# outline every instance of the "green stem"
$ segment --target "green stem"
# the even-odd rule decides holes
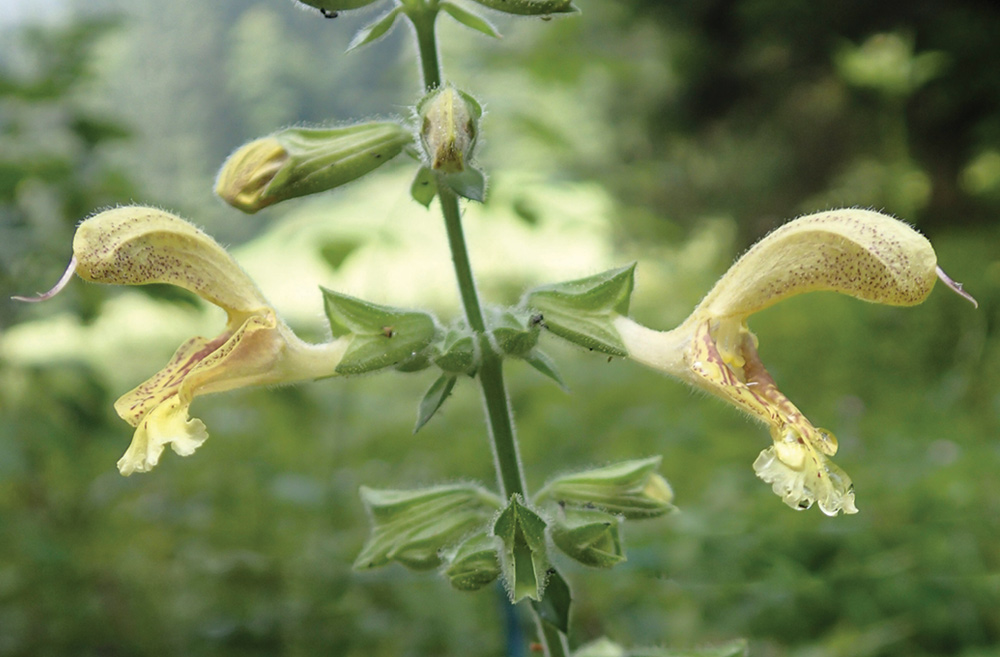
[[[437,189],[462,302],[468,324],[478,335],[482,358],[477,377],[481,385],[499,486],[505,500],[516,493],[527,501],[527,492],[521,467],[512,415],[503,375],[502,359],[495,351],[486,333],[486,323],[476,287],[463,231],[458,197],[447,185],[441,177],[437,177]],[[442,81],[435,30],[438,0],[428,0],[420,7],[406,12],[415,28],[424,87],[428,91],[441,86]],[[569,653],[566,637],[558,629],[541,619],[532,609],[547,657],[567,657]]]
[[[465,313],[469,325],[480,337],[479,343],[483,362],[477,376],[480,382],[489,423],[491,442],[502,496],[507,499],[515,493],[526,499],[526,489],[521,468],[513,422],[503,375],[501,358],[496,354],[486,335],[486,325],[475,284],[462,227],[458,196],[439,179],[438,184],[438,194],[444,218],[456,276]]]
[[[441,70],[439,61],[435,25],[438,12],[436,0],[412,9],[406,13],[413,24],[416,34],[423,84],[426,91],[430,91],[441,86]]]
[[[484,319],[475,284],[462,227],[458,196],[438,177],[438,195],[445,223],[452,259],[467,320],[471,328],[478,333],[484,333],[486,329]]]

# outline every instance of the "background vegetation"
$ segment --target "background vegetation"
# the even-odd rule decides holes
[[[524,284],[557,281],[638,259],[635,313],[642,321],[665,329],[684,317],[736,254],[771,227],[798,214],[849,204],[882,209],[916,224],[935,243],[942,265],[980,299],[978,312],[941,290],[916,309],[886,309],[822,293],[791,300],[752,318],[764,359],[784,389],[812,419],[840,437],[839,463],[856,481],[860,515],[836,518],[788,510],[749,467],[769,437],[728,408],[640,368],[551,345],[573,390],[569,396],[515,362],[509,368],[528,481],[536,490],[552,473],[661,452],[681,513],[628,530],[628,562],[606,573],[565,566],[577,599],[571,636],[576,644],[607,634],[623,644],[693,646],[745,635],[755,656],[1000,655],[1000,233],[995,218],[1000,210],[1000,11],[988,2],[780,3],[767,0],[580,0],[582,16],[550,21],[495,19],[506,38],[491,43],[456,25],[442,25],[446,74],[488,107],[481,161],[493,175],[490,203],[466,212],[474,258],[487,299],[510,304]],[[132,432],[113,412],[112,401],[158,368],[186,336],[217,329],[219,317],[172,291],[122,292],[76,282],[61,297],[35,308],[0,301],[0,655],[503,655],[512,632],[501,592],[455,593],[439,578],[396,569],[358,575],[349,568],[367,532],[357,486],[401,487],[494,476],[474,388],[460,385],[441,415],[414,437],[415,406],[431,375],[382,376],[275,390],[239,391],[195,402],[213,438],[190,460],[168,455],[153,473],[124,479],[113,468]],[[214,171],[236,145],[281,126],[404,114],[419,92],[408,34],[398,29],[377,46],[342,54],[353,32],[378,10],[326,20],[281,1],[71,1],[51,21],[7,28],[0,38],[0,288],[4,296],[46,289],[64,267],[75,222],[99,207],[132,201],[159,204],[192,219],[229,245],[299,330],[320,333],[318,283],[386,303],[456,309],[439,218],[408,201],[408,167],[390,167],[348,189],[243,217],[210,198]]]

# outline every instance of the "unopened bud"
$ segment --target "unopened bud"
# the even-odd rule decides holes
[[[556,546],[568,556],[585,565],[600,568],[609,568],[625,560],[620,537],[618,517],[598,510],[568,508],[552,526],[551,535]]]
[[[430,168],[445,173],[458,173],[466,170],[477,140],[478,132],[478,122],[482,114],[482,109],[478,102],[469,95],[450,86],[446,86],[433,92],[419,103],[417,109],[420,120],[420,137]]]
[[[215,192],[229,204],[247,213],[252,213],[280,201],[333,189],[361,177],[395,157],[412,139],[410,132],[396,122],[373,122],[335,129],[287,129],[249,143],[240,148],[227,159],[218,176]]]

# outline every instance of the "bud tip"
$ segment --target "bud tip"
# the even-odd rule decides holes
[[[33,303],[44,301],[56,296],[68,283],[76,269],[77,262],[75,254],[71,259],[67,268],[57,283],[49,291],[30,297],[15,295],[11,297],[12,300]]]
[[[972,295],[964,290],[962,284],[951,279],[943,270],[940,266],[936,266],[936,272],[938,277],[945,285],[956,293],[970,302],[974,307],[978,309],[978,302]]]

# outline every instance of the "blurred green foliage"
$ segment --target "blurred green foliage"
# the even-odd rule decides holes
[[[454,26],[442,26],[446,72],[487,106],[481,163],[497,175],[511,171],[549,181],[588,179],[608,191],[621,262],[663,248],[676,257],[661,264],[683,284],[669,290],[646,286],[640,268],[634,310],[645,323],[666,328],[707,290],[732,257],[768,228],[800,212],[860,204],[898,214],[928,233],[945,268],[980,299],[977,313],[941,289],[914,310],[876,307],[824,293],[790,300],[752,318],[762,357],[785,391],[814,420],[840,437],[838,461],[856,482],[860,515],[837,518],[790,511],[754,476],[750,464],[769,438],[731,410],[648,371],[547,343],[573,392],[568,395],[518,362],[508,368],[528,482],[535,491],[554,473],[660,453],[681,513],[624,529],[628,561],[608,572],[560,564],[574,591],[573,644],[608,635],[620,643],[684,647],[748,637],[752,656],[996,656],[1000,648],[1000,231],[994,219],[1000,209],[1000,14],[990,3],[778,3],[765,0],[581,2],[582,16],[548,22],[495,18],[506,39],[493,43]],[[168,455],[152,474],[123,479],[113,468],[132,431],[111,409],[118,394],[100,370],[68,362],[27,362],[0,350],[0,655],[458,655],[503,653],[503,595],[494,590],[457,594],[440,577],[397,568],[356,574],[350,568],[368,533],[358,487],[396,488],[494,478],[478,397],[467,381],[418,436],[411,435],[417,401],[432,381],[429,373],[325,382],[289,389],[240,391],[197,401],[194,412],[210,426],[211,440],[189,460]],[[0,291],[27,294],[54,281],[68,255],[73,223],[104,204],[154,200],[197,220],[226,243],[247,240],[281,219],[284,208],[238,218],[209,197],[215,168],[238,144],[284,125],[402,114],[419,92],[404,29],[347,57],[341,53],[364,19],[345,15],[332,22],[273,1],[78,2],[63,24],[4,33],[0,71]],[[66,308],[90,318],[100,311],[100,288],[78,284],[54,306],[28,308],[0,301],[0,324],[6,328]],[[547,212],[524,197],[512,203],[525,220],[543,226]],[[101,8],[122,9],[119,22],[91,18]],[[121,353],[121,360],[149,361],[148,353]]]

